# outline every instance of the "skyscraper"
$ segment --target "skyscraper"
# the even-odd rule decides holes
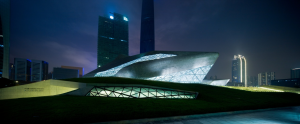
[[[244,82],[245,83],[245,87],[247,87],[247,65],[245,57],[241,55],[234,55],[234,58],[232,62],[232,82],[242,82],[240,83]]]
[[[10,29],[10,0],[0,0],[0,78],[9,78],[9,52],[10,42],[9,44],[10,38],[10,33],[9,35]]]
[[[300,78],[300,68],[294,68],[292,69],[291,70],[291,78]]]
[[[47,79],[48,73],[48,63],[44,61],[40,60],[32,60],[31,63],[31,81],[36,81],[47,80],[48,78]]]
[[[275,72],[262,72],[264,73],[259,73],[258,76],[258,84],[259,86],[264,85],[271,85],[271,80],[275,80]]]
[[[98,37],[97,58],[97,67],[100,67],[110,62],[115,59],[115,58],[121,54],[128,55],[128,18],[120,14],[114,13],[112,13],[106,17],[99,16],[98,31]]]
[[[144,52],[154,51],[155,49],[155,39],[154,22],[154,4],[153,0],[143,0],[142,3],[142,8],[141,25],[140,43],[140,53],[146,53]]]

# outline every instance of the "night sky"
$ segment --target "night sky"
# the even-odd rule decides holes
[[[196,51],[219,52],[220,56],[207,76],[217,75],[221,79],[231,79],[231,67],[233,56],[239,53],[247,58],[248,76],[257,76],[259,72],[274,71],[277,79],[290,78],[290,69],[300,67],[300,5],[299,0],[291,1],[287,0],[175,0],[155,0],[155,20],[156,50],[171,51]],[[83,67],[87,73],[95,69],[97,61],[97,41],[98,17],[113,12],[119,13],[128,17],[129,21],[129,55],[135,55],[139,53],[140,21],[142,0],[11,0],[11,52],[10,61],[13,63],[14,58],[23,58],[35,60],[43,60],[49,62],[49,71],[52,71],[53,67],[60,67],[61,65]]]

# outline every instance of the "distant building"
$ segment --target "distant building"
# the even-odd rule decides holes
[[[248,81],[248,86],[254,86],[254,87],[258,86],[258,80],[256,76],[248,76],[248,80],[247,83]]]
[[[14,59],[15,69],[15,76],[14,74],[15,80],[17,80],[30,81],[31,77],[31,60],[27,59],[20,58],[16,58]]]
[[[53,76],[53,72],[49,72],[51,73],[48,73],[47,79],[53,79],[52,76]]]
[[[10,50],[10,0],[0,0],[0,78],[5,78],[9,79],[9,70],[10,52],[9,54]]]
[[[32,82],[36,81],[47,80],[48,72],[48,63],[44,61],[40,60],[32,60],[31,65],[31,81],[34,81]]]
[[[10,81],[11,80],[15,80],[14,75],[15,77],[15,68],[13,63],[10,63],[10,67],[9,70],[10,68],[9,73],[10,71],[9,76]]]
[[[64,79],[75,78],[79,78],[79,70],[77,69],[71,69],[56,67],[54,67],[53,70],[53,79]]]
[[[140,42],[140,53],[143,53],[153,51],[155,50],[155,34],[154,17],[154,1],[152,0],[143,0],[142,3],[142,8],[141,21],[141,25]]]
[[[259,73],[258,76],[258,84],[259,86],[264,85],[271,85],[271,80],[275,80],[275,72],[266,72],[262,73]]]
[[[291,78],[300,78],[300,68],[293,68],[295,69],[291,69]]]
[[[234,55],[234,57],[232,61],[232,82],[244,82],[246,87],[247,87],[247,65],[245,57],[241,55]]]
[[[292,79],[283,79],[273,80],[271,81],[271,85],[281,86],[290,87],[295,87],[299,88],[300,86],[300,78],[294,78]]]
[[[98,37],[97,58],[97,67],[100,67],[112,61],[116,58],[121,54],[129,56],[128,55],[128,18],[120,14],[114,13],[113,13],[105,17],[99,16],[98,31]]]
[[[79,78],[81,78],[84,74],[84,68],[83,67],[79,67],[67,66],[61,66],[61,68],[71,69],[75,69],[79,70]]]

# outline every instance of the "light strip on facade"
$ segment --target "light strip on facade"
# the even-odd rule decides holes
[[[247,66],[245,57],[244,56],[245,65],[245,86],[247,83],[247,68],[246,65]]]
[[[242,83],[242,77],[243,79],[242,72],[243,68],[242,70],[242,64],[241,55],[239,55],[240,63],[240,69],[241,81]]]

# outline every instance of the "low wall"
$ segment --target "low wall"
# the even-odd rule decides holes
[[[67,81],[55,80],[45,80],[47,81],[42,81],[34,83],[23,85],[15,86],[11,87],[3,88],[0,89],[0,100],[6,99],[10,99],[23,98],[33,97],[50,96],[63,94],[68,92],[76,90],[80,88],[86,87],[86,84],[84,83],[80,83]]]

